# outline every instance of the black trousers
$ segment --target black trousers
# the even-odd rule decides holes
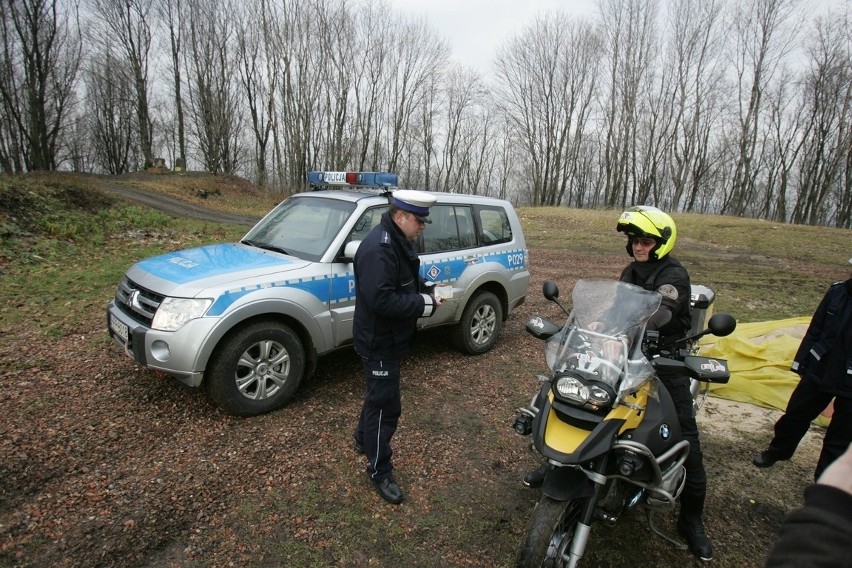
[[[682,435],[690,444],[689,453],[685,462],[686,474],[685,486],[681,495],[681,514],[685,516],[700,516],[703,511],[706,494],[707,478],[704,466],[698,428],[695,416],[693,401],[689,386],[689,380],[688,376],[672,375],[660,376],[661,381],[670,394],[676,408]]]
[[[803,377],[791,395],[785,413],[776,423],[774,427],[775,436],[771,442],[768,450],[773,457],[780,460],[790,459],[801,440],[810,427],[810,423],[823,411],[834,397],[834,411],[829,425],[825,433],[822,448],[813,479],[818,479],[822,472],[846,450],[852,440],[852,399],[822,391],[814,381]]]
[[[378,481],[392,477],[392,457],[393,453],[390,443],[396,430],[401,411],[401,402],[399,376],[399,362],[395,360],[376,361],[362,358],[365,374],[366,389],[364,401],[355,434],[355,439],[363,445],[368,462],[367,471],[373,480]]]

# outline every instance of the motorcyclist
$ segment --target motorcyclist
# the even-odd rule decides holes
[[[662,297],[660,308],[647,322],[647,330],[659,331],[659,343],[662,348],[684,337],[690,327],[690,280],[687,270],[670,255],[676,242],[677,232],[675,223],[669,215],[655,207],[636,206],[623,211],[615,228],[628,236],[626,250],[634,260],[621,272],[621,281],[659,292]],[[682,435],[690,442],[690,450],[686,462],[686,482],[681,497],[681,508],[677,526],[678,531],[687,541],[690,551],[702,561],[712,560],[712,546],[706,534],[702,517],[706,491],[706,478],[688,375],[659,373],[659,377],[669,392],[677,409]],[[524,476],[524,484],[530,487],[538,487],[542,485],[547,468],[546,464]]]
[[[659,331],[659,343],[663,348],[684,337],[690,328],[690,280],[687,270],[670,254],[675,245],[677,236],[676,225],[670,216],[656,207],[636,206],[624,211],[617,222],[617,231],[627,234],[626,252],[634,259],[622,272],[619,280],[659,292],[663,298],[660,308],[648,321],[647,329]],[[686,462],[686,482],[681,497],[681,507],[677,527],[678,531],[687,541],[691,552],[702,561],[712,560],[712,546],[706,534],[702,517],[706,492],[706,476],[688,375],[659,373],[659,377],[669,392],[677,409],[682,434],[690,443],[690,450]]]

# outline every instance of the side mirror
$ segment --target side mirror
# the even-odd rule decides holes
[[[547,280],[543,283],[542,290],[544,298],[550,301],[555,301],[559,296],[559,290],[557,285],[554,281]]]
[[[343,259],[349,261],[353,261],[358,248],[362,241],[351,241],[346,244],[344,248]]]
[[[726,313],[718,313],[711,316],[711,317],[708,323],[708,327],[712,334],[719,337],[728,336],[736,329],[736,321],[734,317]]]

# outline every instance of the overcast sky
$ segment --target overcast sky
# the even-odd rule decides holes
[[[393,9],[401,14],[425,17],[429,25],[448,41],[454,58],[464,65],[477,68],[483,73],[489,69],[497,48],[528,26],[536,16],[549,12],[563,11],[594,18],[597,12],[596,0],[388,0]],[[821,12],[831,5],[838,9],[847,5],[847,0],[803,0],[804,4],[812,6],[808,13]]]
[[[425,17],[429,25],[449,42],[454,58],[460,63],[486,71],[489,67],[498,47],[520,32],[533,21],[534,17],[543,13],[563,10],[594,17],[596,9],[594,0],[387,0],[398,13]]]

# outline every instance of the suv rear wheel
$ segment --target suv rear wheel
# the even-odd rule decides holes
[[[283,406],[296,392],[304,374],[305,364],[304,348],[298,335],[290,328],[277,322],[263,321],[248,325],[225,339],[209,362],[206,377],[207,391],[212,400],[230,414],[241,416],[250,416],[262,414]]]
[[[503,319],[502,306],[497,296],[490,292],[484,291],[476,294],[466,306],[460,321],[455,330],[455,342],[459,349],[468,354],[480,354],[489,351],[495,344],[501,331]]]

